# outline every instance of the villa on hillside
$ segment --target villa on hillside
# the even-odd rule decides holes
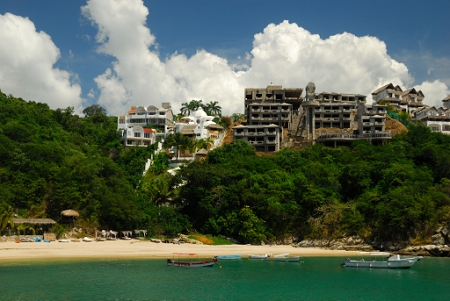
[[[421,90],[418,91],[414,88],[403,91],[400,86],[394,86],[391,82],[377,89],[371,93],[374,103],[379,103],[383,101],[384,104],[393,106],[396,109],[400,111],[405,111],[410,114],[417,110],[418,110],[428,106],[423,103],[425,97]]]
[[[445,134],[450,134],[450,96],[448,96],[442,100],[443,106],[439,108],[427,106],[424,102],[425,97],[421,90],[417,90],[413,88],[403,91],[398,85],[394,86],[391,82],[379,88],[372,92],[374,103],[383,103],[391,105],[397,110],[406,112],[411,115],[411,119],[416,122],[420,121],[434,132],[441,132]]]
[[[170,103],[164,102],[163,101],[161,109],[151,105],[147,107],[141,106],[132,106],[126,115],[120,115],[118,118],[118,130],[122,130],[122,138],[125,147],[137,146],[141,147],[145,147],[157,141],[157,138],[164,138],[168,134],[173,132],[175,128],[175,125],[173,121],[173,114]]]
[[[449,106],[450,96],[448,96],[442,100],[443,104],[443,107],[437,108],[433,106],[431,107],[426,107],[416,111],[413,114],[412,119],[417,122],[420,121],[426,126],[430,128],[434,132],[440,132],[447,135],[450,135],[450,110]]]
[[[194,139],[211,139],[214,143],[214,147],[218,146],[221,140],[220,138],[223,137],[224,131],[223,127],[217,124],[213,121],[214,117],[212,116],[208,116],[201,106],[196,111],[192,111],[189,116],[185,116],[175,123],[175,131],[180,132],[184,135],[188,136]]]
[[[118,130],[122,130],[122,138],[125,147],[145,147],[159,141],[165,139],[167,135],[178,132],[193,139],[210,139],[213,143],[212,148],[217,147],[222,140],[224,133],[224,128],[213,121],[214,116],[207,116],[206,112],[201,107],[194,111],[188,116],[184,116],[178,121],[174,123],[174,115],[171,108],[171,104],[167,102],[163,102],[160,108],[152,105],[146,106],[132,106],[127,114],[118,116]]]

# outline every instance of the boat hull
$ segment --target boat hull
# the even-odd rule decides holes
[[[387,262],[389,261],[355,261],[351,260],[353,261],[347,261],[343,262],[342,266],[346,267],[363,268],[380,268],[399,269],[407,269],[411,267],[415,262],[407,261]]]
[[[263,255],[257,255],[249,254],[248,257],[250,259],[256,259],[263,260],[267,258],[268,256],[267,254]]]
[[[213,256],[219,260],[237,260],[242,258],[242,254],[235,254],[231,255],[221,255]]]
[[[185,261],[176,261],[168,259],[167,262],[167,266],[180,267],[194,268],[205,267],[213,267],[216,263],[216,261],[195,261],[191,262]]]
[[[298,262],[300,258],[300,256],[292,256],[288,257],[268,257],[264,260],[270,261],[285,262]]]
[[[400,269],[407,269],[414,265],[418,261],[423,257],[400,258],[398,255],[396,257],[378,261],[376,260],[371,260],[367,261],[363,260],[352,260],[348,258],[341,264],[344,267],[367,268],[377,268]]]

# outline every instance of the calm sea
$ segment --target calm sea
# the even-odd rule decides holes
[[[194,269],[167,267],[165,260],[90,260],[41,262],[37,261],[7,262],[0,263],[0,300],[157,300],[359,300],[450,300],[450,258],[424,258],[409,270],[363,269],[342,268],[340,264],[343,258],[315,258],[305,257],[299,263],[257,261],[245,259],[237,261],[221,261],[216,267]]]

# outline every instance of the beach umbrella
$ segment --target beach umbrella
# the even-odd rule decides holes
[[[71,217],[72,219],[71,226],[73,227],[75,222],[75,218],[79,217],[79,213],[77,211],[70,209],[66,210],[65,210],[61,212],[61,215],[68,217]]]
[[[66,210],[65,210],[61,212],[61,215],[65,216],[74,217],[79,217],[79,213],[77,211],[70,209]]]

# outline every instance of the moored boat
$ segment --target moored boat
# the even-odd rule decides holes
[[[228,255],[217,255],[213,257],[216,258],[219,260],[235,260],[240,259],[242,258],[242,254],[232,254]]]
[[[192,268],[197,267],[212,267],[218,262],[217,258],[209,259],[199,259],[197,253],[180,253],[176,252],[178,253],[173,253],[173,258],[171,259],[167,259],[167,266],[184,267],[188,267]]]
[[[344,262],[341,263],[341,266],[345,267],[368,268],[378,268],[401,269],[407,269],[409,268],[422,258],[422,256],[403,258],[399,255],[394,255],[390,253],[386,252],[362,252],[359,254],[368,255],[371,257],[366,260],[364,258],[357,260],[353,260],[347,257]]]
[[[261,259],[263,260],[267,258],[268,256],[268,254],[249,254],[248,257],[250,259]]]
[[[300,256],[289,256],[289,254],[281,254],[277,255],[270,255],[264,260],[271,261],[288,262],[298,262],[300,258]]]

